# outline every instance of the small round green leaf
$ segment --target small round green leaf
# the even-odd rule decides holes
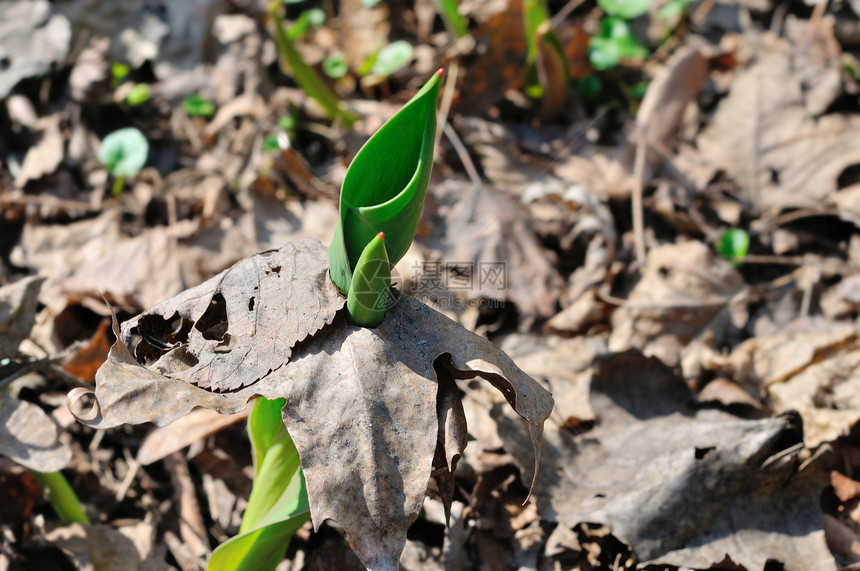
[[[636,18],[647,12],[649,5],[649,0],[598,0],[598,5],[610,16],[627,20]]]
[[[719,243],[719,249],[720,255],[727,259],[734,261],[743,261],[749,251],[750,239],[749,235],[745,230],[737,228],[730,228],[723,233]]]
[[[103,139],[98,154],[99,161],[107,168],[114,177],[131,177],[137,175],[146,162],[148,155],[149,146],[146,138],[137,128],[129,127],[112,132]]]
[[[322,65],[323,72],[330,78],[337,79],[344,77],[347,73],[349,68],[345,55],[341,52],[337,52],[328,56],[323,60]]]
[[[406,65],[411,61],[413,53],[413,46],[408,42],[404,40],[398,40],[387,45],[380,51],[371,70],[371,74],[383,77],[387,77],[394,73]]]
[[[143,83],[138,83],[133,86],[126,97],[126,102],[131,106],[137,106],[142,104],[149,100],[151,92],[149,84]]]
[[[200,95],[195,93],[187,96],[183,101],[183,107],[186,113],[190,117],[212,117],[215,113],[215,107],[212,102]]]

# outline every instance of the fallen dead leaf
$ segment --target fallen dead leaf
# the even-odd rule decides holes
[[[583,522],[607,523],[617,537],[628,543],[643,560],[705,568],[731,551],[733,560],[749,569],[761,569],[768,558],[777,559],[788,569],[835,569],[821,532],[818,499],[826,480],[814,467],[795,475],[789,486],[782,485],[794,471],[793,461],[775,462],[768,460],[796,442],[798,435],[790,418],[743,420],[719,410],[695,410],[690,407],[693,396],[683,381],[656,359],[632,350],[622,353],[607,353],[596,358],[591,381],[591,405],[597,417],[595,428],[579,436],[553,426],[546,431],[543,464],[551,468],[540,472],[536,492],[541,518],[570,526]],[[507,447],[525,469],[530,464],[527,440],[517,426],[506,417],[501,420],[500,431]],[[738,529],[737,522],[751,522]]]
[[[30,335],[30,331],[35,323],[35,316],[38,295],[45,278],[41,277],[30,277],[0,288],[0,357],[11,357],[15,355],[21,342]]]
[[[552,408],[552,397],[496,347],[413,299],[402,296],[376,330],[351,326],[341,313],[319,331],[301,320],[290,328],[314,335],[294,345],[303,335],[278,336],[278,328],[254,327],[259,337],[251,338],[253,308],[266,304],[273,308],[267,318],[280,320],[286,312],[331,315],[319,305],[333,286],[327,277],[326,249],[317,242],[307,240],[239,263],[235,268],[252,268],[249,280],[241,279],[242,271],[234,270],[163,303],[155,310],[124,324],[124,332],[97,376],[94,409],[85,412],[82,400],[93,394],[81,388],[69,393],[69,405],[80,421],[99,428],[148,421],[165,424],[200,406],[228,414],[244,409],[250,397],[286,398],[283,418],[301,456],[315,529],[330,517],[341,525],[359,557],[369,568],[395,568],[406,539],[406,531],[420,511],[438,448],[452,473],[455,456],[459,454],[466,425],[462,409],[447,405],[440,378],[469,379],[481,376],[501,391],[512,407],[526,420],[534,447],[539,452],[543,425]],[[179,343],[148,369],[133,359],[126,346],[133,334],[149,340],[147,352]],[[323,288],[320,300],[291,285],[297,270],[310,287]],[[210,310],[215,288],[223,292],[226,308]],[[228,392],[212,392],[178,379],[185,378],[216,389],[233,388]],[[254,351],[267,351],[265,367],[252,360]],[[246,341],[227,343],[229,330]],[[340,307],[343,297],[328,300],[328,307]],[[296,257],[304,257],[309,266],[295,264]],[[270,283],[259,289],[265,273]],[[309,321],[323,326],[326,319]]]
[[[71,459],[71,449],[60,440],[57,426],[51,417],[36,405],[13,397],[7,387],[0,390],[0,454],[9,457],[25,467],[41,472],[53,472],[64,468]]]
[[[156,428],[145,437],[137,453],[137,460],[142,466],[146,466],[182,449],[235,423],[246,419],[249,413],[247,409],[234,414],[223,414],[207,409],[197,409],[165,426]]]
[[[154,526],[149,523],[141,522],[136,524],[123,526],[118,529],[102,524],[87,526],[76,523],[49,531],[41,540],[44,544],[54,546],[62,550],[72,562],[75,569],[83,571],[167,571],[172,568],[164,561],[164,551],[155,548]]]

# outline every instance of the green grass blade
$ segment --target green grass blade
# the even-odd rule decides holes
[[[358,119],[355,115],[343,109],[338,98],[314,69],[306,64],[293,43],[289,38],[282,19],[279,14],[280,1],[276,0],[269,5],[269,13],[273,23],[276,43],[281,57],[281,62],[292,71],[292,75],[298,84],[306,94],[316,100],[324,110],[329,118],[333,120],[339,118],[345,125],[350,126]]]
[[[283,520],[260,527],[234,537],[222,544],[214,551],[207,567],[208,571],[273,571],[283,559],[291,538],[295,533],[310,517],[309,510]]]
[[[61,520],[65,523],[79,523],[90,526],[90,521],[83,509],[75,493],[61,472],[39,472],[31,469],[31,472],[44,491]]]
[[[458,38],[461,38],[469,35],[469,30],[458,10],[458,5],[456,0],[437,0],[441,9],[440,14],[446,26],[451,33]]]

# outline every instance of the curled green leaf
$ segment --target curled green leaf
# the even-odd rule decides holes
[[[137,175],[147,160],[149,147],[147,139],[137,128],[130,127],[117,130],[105,137],[101,144],[98,154],[99,161],[107,168],[114,177],[131,177]]]
[[[368,327],[376,327],[384,318],[390,285],[390,268],[388,256],[385,245],[385,234],[381,232],[367,244],[358,260],[347,297],[347,310],[352,321],[357,325]]]
[[[392,265],[402,258],[414,238],[430,178],[436,127],[436,108],[443,70],[439,70],[412,99],[368,140],[355,157],[345,176],[340,199],[340,222],[336,230],[329,252],[332,281],[343,294],[349,291],[353,271],[366,245],[381,232],[385,232],[388,257]]]

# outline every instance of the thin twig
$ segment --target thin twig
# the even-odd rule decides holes
[[[648,128],[647,123],[638,130],[638,134],[634,164],[634,187],[632,191],[632,199],[631,203],[636,260],[641,265],[645,263],[646,253],[644,230],[643,196],[644,190],[644,174],[646,158],[647,143],[646,139]]]
[[[459,157],[472,183],[476,186],[482,185],[480,176],[464,144],[450,124],[445,124],[444,131]]]

